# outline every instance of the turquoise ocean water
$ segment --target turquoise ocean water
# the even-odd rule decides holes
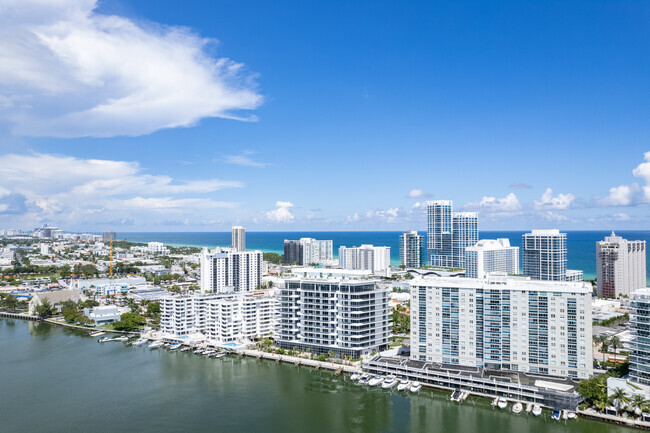
[[[381,231],[369,231],[365,232],[353,231],[335,231],[329,232],[322,231],[318,232],[246,232],[246,249],[259,249],[265,252],[283,253],[284,239],[298,239],[302,237],[310,237],[318,239],[333,239],[335,257],[338,256],[338,246],[358,246],[362,244],[372,244],[378,246],[391,246],[391,261],[393,265],[399,265],[399,236],[401,232]],[[117,238],[123,238],[133,242],[142,242],[157,241],[172,245],[181,245],[203,247],[229,246],[231,242],[231,232],[137,232],[125,233],[117,233]],[[609,235],[611,231],[567,231],[568,268],[583,270],[586,279],[595,278],[596,270],[596,242]],[[509,238],[511,245],[521,247],[523,231],[481,231],[480,239]],[[631,240],[645,240],[650,242],[650,231],[621,231],[616,234]],[[419,232],[426,237],[427,232]]]

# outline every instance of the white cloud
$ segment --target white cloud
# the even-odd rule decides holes
[[[130,216],[145,224],[150,221],[152,213],[165,214],[191,215],[202,209],[237,207],[238,203],[216,201],[209,197],[193,198],[184,196],[190,194],[209,194],[225,188],[243,187],[240,182],[215,179],[194,180],[179,182],[168,176],[144,174],[138,162],[74,158],[70,156],[43,154],[19,155],[0,155],[0,176],[3,186],[0,190],[0,204],[10,205],[4,213],[25,215],[25,221],[32,224],[42,220],[65,224],[88,224],[88,215],[92,214],[110,221],[118,221],[124,217],[123,213],[128,211]]]
[[[277,201],[275,205],[276,205],[276,209],[265,212],[268,219],[274,222],[283,223],[288,223],[294,221],[294,216],[290,210],[294,206],[292,202],[286,201]]]
[[[256,152],[250,151],[245,151],[238,155],[227,155],[217,161],[221,162],[234,165],[256,167],[261,168],[266,167],[267,164],[258,162],[251,159],[250,156],[256,154]]]
[[[358,213],[356,213],[352,215],[347,217],[347,222],[356,222],[360,220],[360,215],[359,217]]]
[[[419,189],[412,189],[408,194],[409,199],[410,198],[425,198],[433,196],[427,192],[426,194],[423,190]]]
[[[627,214],[623,213],[618,213],[613,215],[615,220],[620,221],[628,221],[632,218]]]
[[[567,217],[564,215],[560,215],[549,210],[542,213],[541,216],[545,219],[549,221],[553,221],[558,222],[567,220]]]
[[[557,196],[553,196],[553,192],[551,188],[547,188],[539,200],[534,200],[534,209],[550,209],[565,210],[569,208],[575,199],[575,195],[570,193],[566,194],[558,194]]]
[[[384,210],[368,210],[366,213],[366,218],[371,219],[377,219],[382,220],[388,222],[395,222],[398,216],[399,212],[399,208],[391,208]]]
[[[465,208],[469,209],[482,210],[492,213],[515,213],[521,211],[521,205],[517,197],[514,193],[509,193],[508,195],[502,198],[498,198],[489,196],[485,196],[478,202],[471,202],[466,204]]]
[[[644,161],[632,170],[633,176],[642,179],[646,183],[642,186],[635,182],[628,185],[622,185],[610,188],[607,196],[601,199],[595,200],[600,206],[633,206],[650,203],[650,152],[644,152]]]
[[[67,137],[128,135],[133,136],[148,134],[163,128],[192,126],[205,117],[237,118],[236,111],[256,108],[263,102],[252,75],[243,65],[224,58],[213,58],[206,48],[215,42],[196,35],[187,28],[139,24],[127,18],[96,13],[97,0],[5,0],[0,7],[0,117],[13,125],[13,133],[21,135]]]

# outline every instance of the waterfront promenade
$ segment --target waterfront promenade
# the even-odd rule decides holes
[[[291,363],[297,365],[302,365],[336,371],[341,370],[342,372],[353,373],[361,371],[359,367],[355,365],[344,365],[332,362],[321,361],[286,355],[275,354],[252,349],[239,349],[234,352],[241,355],[252,357],[262,358],[279,362]]]

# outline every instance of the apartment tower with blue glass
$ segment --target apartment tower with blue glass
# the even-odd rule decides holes
[[[450,268],[466,268],[465,254],[466,248],[475,245],[478,241],[478,214],[474,212],[453,212],[453,202],[448,200],[427,201],[427,252],[429,265]]]

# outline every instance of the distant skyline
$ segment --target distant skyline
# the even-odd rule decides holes
[[[242,225],[249,231],[426,230],[426,200],[453,200],[455,211],[478,211],[480,231],[556,228],[563,230],[643,230],[650,227],[650,65],[650,4],[639,2],[496,2],[465,1],[427,2],[359,1],[336,4],[292,1],[209,2],[94,0],[43,2],[36,0],[0,0],[0,228],[30,229],[48,223],[72,232],[229,231],[232,225]]]

